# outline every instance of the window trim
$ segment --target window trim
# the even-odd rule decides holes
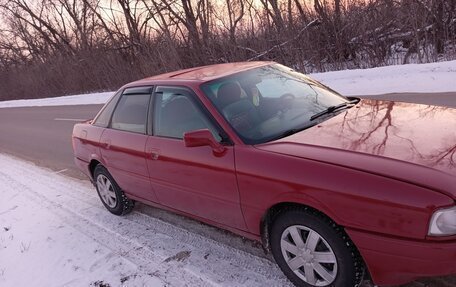
[[[199,108],[202,113],[206,118],[214,127],[218,132],[221,138],[220,144],[227,146],[232,146],[233,142],[230,138],[228,134],[220,125],[215,119],[209,110],[204,104],[201,100],[197,93],[191,88],[187,86],[183,85],[168,85],[155,85],[152,94],[152,101],[153,101],[151,106],[152,112],[148,112],[152,119],[149,122],[151,126],[151,136],[161,138],[172,139],[176,140],[183,141],[183,138],[179,138],[157,135],[156,135],[153,127],[155,120],[155,114],[154,114],[156,103],[157,105],[156,94],[161,93],[156,91],[161,88],[172,89],[172,88],[181,89],[188,91],[190,95],[191,99],[196,106],[196,108]]]
[[[154,134],[154,127],[153,121],[154,117],[155,101],[155,93],[157,86],[158,85],[155,85],[151,87],[151,94],[148,107],[147,116],[146,131],[146,135],[151,136],[155,135]]]
[[[122,96],[125,95],[136,95],[145,94],[149,94],[151,95],[153,91],[153,86],[135,86],[133,87],[128,87],[123,90]]]

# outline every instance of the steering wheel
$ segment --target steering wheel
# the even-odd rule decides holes
[[[279,99],[280,99],[279,105],[279,109],[283,112],[285,112],[291,109],[294,101],[296,97],[291,93],[286,93],[282,95],[281,95]]]

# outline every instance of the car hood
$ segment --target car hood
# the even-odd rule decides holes
[[[456,199],[456,109],[452,108],[387,101],[362,100],[356,106],[314,127],[276,141],[255,146],[261,149],[284,154],[329,162],[401,179],[407,181],[441,190]]]

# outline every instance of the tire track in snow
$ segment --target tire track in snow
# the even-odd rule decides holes
[[[209,248],[202,257],[209,253],[219,259],[232,262],[242,266],[244,268],[274,279],[284,278],[280,270],[276,267],[275,263],[263,258],[252,255],[250,253],[241,251],[208,238],[192,232],[186,229],[180,228],[161,220],[144,214],[139,212],[133,212],[133,214],[123,218],[131,223],[137,225],[138,230],[146,226],[150,230],[154,230],[166,234],[171,235],[180,242],[189,244],[199,249],[206,249],[216,244],[217,248]],[[77,201],[70,208],[80,208],[81,200],[91,207],[96,207],[100,213],[89,215],[90,218],[102,219],[104,218],[108,220],[97,224],[103,227],[109,225],[113,216],[108,213],[102,206],[95,192],[83,192],[87,194],[79,198],[74,195],[81,194],[81,189],[71,188],[75,193],[61,193],[61,196],[70,196]],[[36,179],[40,177],[32,171],[30,180],[37,182]],[[68,187],[60,181],[55,183],[62,189]],[[119,234],[125,230],[113,226]],[[86,196],[90,196],[94,201],[90,201],[86,200]],[[253,261],[257,261],[261,267],[252,264]],[[148,242],[142,242],[143,245],[148,245]],[[136,224],[141,220],[140,226]],[[266,264],[269,268],[264,268]],[[71,201],[67,200],[67,204]],[[272,273],[271,270],[276,271]]]
[[[82,215],[84,210],[79,210],[81,213],[73,211],[63,204],[52,200],[32,190],[25,184],[20,183],[8,174],[1,171],[0,172],[4,186],[17,190],[18,189],[22,191],[22,195],[38,204],[57,216],[66,224],[111,251],[111,254],[115,254],[120,255],[123,259],[137,267],[140,274],[148,274],[157,277],[172,286],[186,286],[187,283],[191,286],[217,286],[210,283],[209,280],[205,281],[201,278],[187,273],[183,270],[175,272],[173,264],[160,264],[165,258],[157,254],[151,250],[145,249],[138,243],[133,240],[125,238],[109,229],[99,225]]]
[[[211,239],[165,222],[159,219],[137,212],[125,217],[119,218],[110,214],[103,209],[95,192],[87,192],[88,185],[83,182],[70,179],[60,175],[46,174],[44,170],[28,163],[20,163],[9,157],[1,156],[2,162],[7,162],[8,169],[0,168],[1,173],[11,187],[23,190],[38,203],[43,204],[79,231],[137,265],[142,272],[151,273],[173,286],[212,286],[216,285],[233,286],[245,285],[252,286],[291,286],[274,263],[268,260],[220,243]],[[182,262],[164,261],[182,251],[190,251],[190,257]],[[40,194],[29,186],[40,186]]]

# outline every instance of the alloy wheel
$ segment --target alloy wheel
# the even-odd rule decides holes
[[[105,204],[111,208],[112,208],[116,207],[117,203],[117,197],[112,184],[110,180],[104,175],[103,174],[99,174],[96,182],[97,188],[99,192],[100,196]]]
[[[293,225],[285,229],[282,234],[280,244],[282,254],[289,268],[300,278],[308,284],[314,286],[327,286],[334,282],[336,278],[338,269],[337,260],[335,255],[331,247],[325,239],[318,233],[312,229],[301,225]]]

